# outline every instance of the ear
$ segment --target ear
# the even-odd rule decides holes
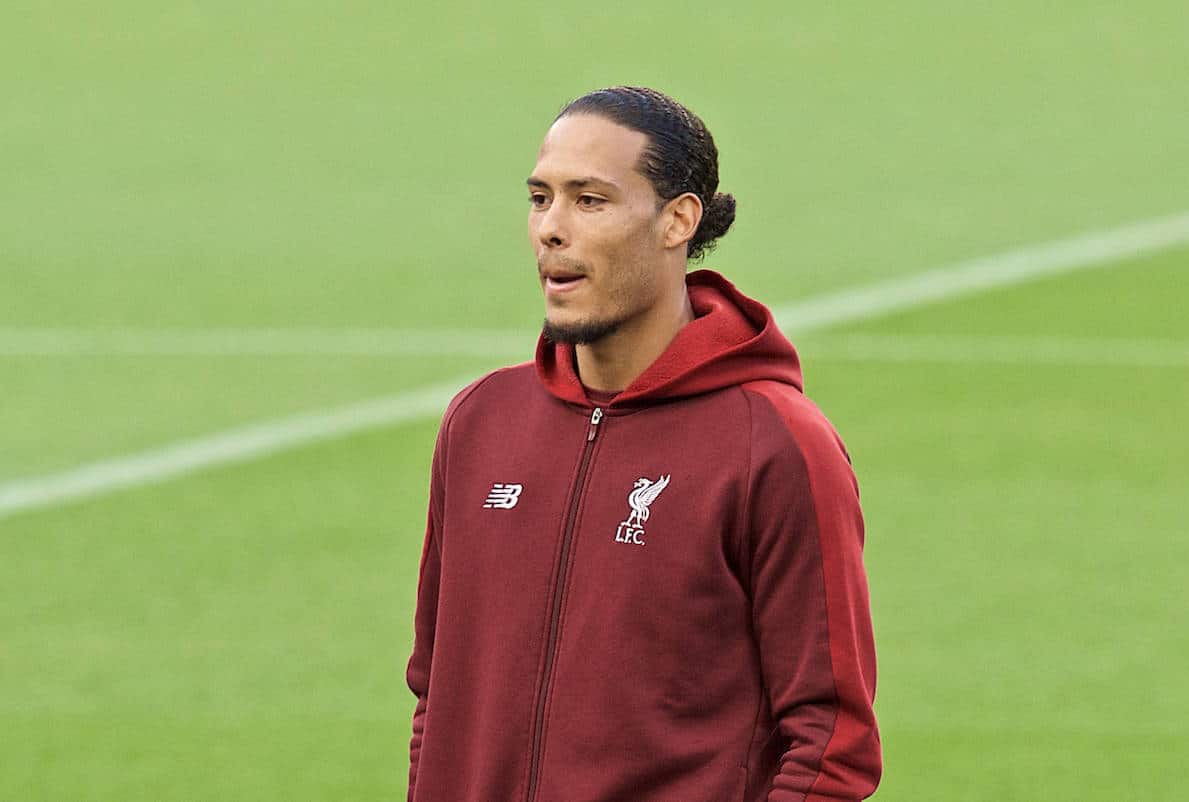
[[[699,197],[688,191],[668,201],[663,208],[664,232],[664,247],[673,248],[685,245],[695,235],[703,214],[703,205]]]

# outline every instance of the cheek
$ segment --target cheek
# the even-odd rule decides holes
[[[625,209],[622,213],[609,212],[587,220],[574,240],[575,255],[594,268],[608,297],[620,305],[631,302],[643,291],[647,291],[653,282],[648,268],[659,255],[651,219]]]
[[[612,286],[609,293],[610,300],[622,312],[649,306],[654,302],[657,290],[656,273],[657,266],[646,242],[623,242],[615,255]]]

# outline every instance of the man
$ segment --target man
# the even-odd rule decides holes
[[[882,757],[874,717],[875,661],[862,552],[863,528],[855,480],[843,445],[825,417],[803,395],[798,357],[765,308],[710,270],[686,274],[687,260],[699,257],[734,221],[734,198],[718,193],[717,150],[700,118],[653,89],[618,87],[590,93],[567,106],[548,130],[530,178],[528,224],[547,314],[535,362],[496,371],[461,391],[446,411],[435,451],[408,683],[418,700],[412,724],[409,800],[417,802],[791,802],[863,799],[875,791]]]

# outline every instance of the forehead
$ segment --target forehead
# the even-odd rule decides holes
[[[572,114],[561,118],[551,126],[542,143],[534,170],[534,177],[551,183],[562,182],[575,178],[591,176],[607,179],[628,188],[651,187],[646,178],[636,170],[640,157],[649,140],[646,135],[598,116],[587,114]]]

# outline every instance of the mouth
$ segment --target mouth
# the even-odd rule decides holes
[[[580,286],[586,279],[582,276],[567,276],[563,277],[546,277],[545,284],[547,292],[553,293],[568,292],[573,290]]]
[[[553,268],[540,271],[546,294],[555,294],[571,292],[579,288],[588,280],[585,274],[570,270],[559,268]]]

